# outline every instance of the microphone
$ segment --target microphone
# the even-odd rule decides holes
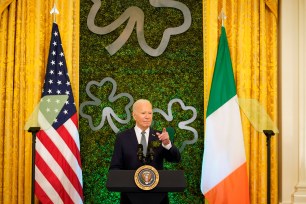
[[[137,151],[137,156],[139,160],[139,161],[143,161],[143,145],[142,144],[138,144]]]
[[[151,163],[154,159],[154,153],[155,155],[154,150],[152,143],[152,141],[149,145],[149,146],[148,150],[149,148],[148,155],[149,158]]]

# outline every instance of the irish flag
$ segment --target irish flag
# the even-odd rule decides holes
[[[239,106],[237,102],[237,98],[235,82],[225,28],[222,26],[221,34],[211,87],[210,95],[207,109],[205,137],[204,152],[202,167],[201,186],[201,190],[205,197],[209,202],[209,204],[249,204],[249,193],[247,168],[244,144]]]

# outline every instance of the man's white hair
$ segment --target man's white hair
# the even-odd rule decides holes
[[[134,101],[133,108],[133,112],[134,112],[137,106],[138,105],[142,103],[147,103],[151,104],[152,107],[152,105],[150,101],[146,99],[140,99],[138,100],[135,102]]]

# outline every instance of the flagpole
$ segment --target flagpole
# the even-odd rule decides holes
[[[34,199],[35,187],[35,156],[36,150],[35,152],[36,136],[37,133],[40,129],[40,127],[30,127],[27,131],[32,133],[32,170],[31,187],[31,204],[34,204],[35,198]]]
[[[222,9],[224,8],[222,8],[220,13],[218,17],[219,21],[220,19],[222,23],[222,27],[224,27],[224,21],[227,17],[225,14],[224,10]]]
[[[31,204],[34,204],[35,202],[35,163],[36,145],[36,135],[38,131],[40,131],[41,128],[39,127],[30,127],[27,131],[32,133],[32,169],[31,186]],[[51,11],[50,13],[54,15],[54,23],[56,23],[56,14],[59,14],[58,10],[56,8],[55,3],[54,6]]]
[[[56,15],[60,13],[59,12],[56,7],[56,6],[55,2],[54,5],[51,11],[50,12],[51,15],[53,15],[53,22],[56,23]]]

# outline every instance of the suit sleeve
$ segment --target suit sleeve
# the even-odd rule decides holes
[[[164,148],[163,147],[164,155],[165,159],[169,162],[174,162],[176,163],[180,162],[181,158],[181,155],[177,147],[173,144],[172,143],[172,147],[168,150]]]
[[[122,142],[120,138],[120,135],[117,135],[114,147],[114,150],[110,166],[110,168],[108,169],[113,170],[118,170],[123,169],[123,163],[122,146]]]

